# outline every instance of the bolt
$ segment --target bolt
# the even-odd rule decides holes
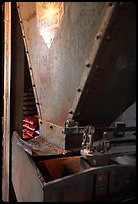
[[[108,2],[108,5],[111,6],[114,4],[112,2]]]
[[[90,68],[88,67],[91,67],[91,64],[89,63],[87,63],[86,66],[86,67]]]
[[[76,91],[81,92],[81,88],[80,87],[76,89],[78,90]]]
[[[51,125],[49,125],[49,128],[53,129],[53,126]]]
[[[70,109],[69,114],[73,114],[73,111],[71,110]]]
[[[99,34],[97,34],[96,37],[97,40],[101,38],[101,35]]]
[[[110,40],[112,38],[109,36],[107,36],[107,40]]]

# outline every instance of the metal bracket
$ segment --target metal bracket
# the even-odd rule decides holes
[[[93,146],[93,141],[94,143],[93,138],[93,136],[95,132],[95,128],[91,126],[86,126],[85,130],[84,131],[82,144],[82,148],[83,148],[89,151],[89,152],[93,152],[94,151]]]
[[[99,133],[112,132],[113,132],[113,136],[118,137],[123,137],[125,136],[125,132],[132,131],[136,131],[136,127],[126,127],[126,124],[123,122],[116,122],[115,125],[115,127],[95,127],[95,132]],[[84,134],[86,127],[89,127],[87,126],[78,126],[78,122],[76,122],[73,120],[68,120],[64,123],[63,132],[63,133],[67,135],[72,134]]]
[[[64,123],[63,133],[67,135],[70,135],[77,134],[75,135],[82,134],[82,149],[86,151],[87,153],[91,153],[96,151],[101,153],[104,152],[108,151],[111,147],[112,139],[108,140],[105,136],[107,132],[113,132],[113,136],[116,137],[124,137],[126,131],[135,131],[136,128],[134,127],[126,127],[126,124],[122,122],[117,122],[115,123],[115,127],[94,127],[90,125],[88,126],[78,126],[78,122],[76,122],[73,120],[69,120]],[[100,134],[104,136],[97,140],[97,137],[93,137]],[[116,138],[115,140],[117,140]]]
[[[80,127],[78,126],[78,122],[76,122],[73,120],[68,120],[64,123],[63,132],[63,133],[67,135],[72,134],[83,134],[84,132],[85,127]]]

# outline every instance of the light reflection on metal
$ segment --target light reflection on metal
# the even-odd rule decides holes
[[[49,49],[54,39],[57,29],[59,26],[64,12],[63,3],[64,2],[36,2],[37,16],[37,24],[39,28],[40,34],[43,38],[46,44]]]

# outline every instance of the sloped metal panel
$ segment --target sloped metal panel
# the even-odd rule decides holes
[[[31,68],[30,73],[32,77],[33,85],[35,85],[34,90],[36,98],[36,102],[39,102],[38,109],[39,115],[43,121],[48,121],[62,127],[66,120],[78,87],[80,83],[80,79],[83,73],[88,53],[89,42],[94,40],[97,33],[103,17],[108,6],[107,3],[101,2],[102,3],[94,2],[64,2],[62,6],[63,11],[58,23],[54,18],[54,23],[50,22],[50,18],[48,14],[47,8],[50,2],[17,2],[17,6],[19,13],[22,30],[27,52],[28,60]]]
[[[136,45],[136,27],[135,23],[136,19],[136,13],[135,4],[130,2],[123,3],[95,2],[66,2],[57,6],[57,2],[17,2],[17,7],[20,19],[20,23],[22,30],[30,71],[33,86],[40,120],[40,132],[41,136],[46,138],[47,141],[64,149],[67,137],[62,132],[63,123],[68,119],[73,119],[79,122],[79,125],[83,125],[108,126],[135,100],[135,72],[136,68],[135,63]],[[48,9],[51,4],[58,9],[53,15]],[[58,16],[57,20],[55,14]]]
[[[89,59],[90,65],[90,71],[85,70],[84,75],[81,80],[80,89],[83,83],[84,85],[81,95],[78,94],[74,100],[74,103],[72,107],[73,115],[74,116],[70,117],[79,122],[80,125],[86,125],[91,124],[95,126],[108,126],[119,116],[135,101],[136,97],[136,8],[134,3],[127,3],[121,4],[122,3],[117,4],[105,32],[101,28],[99,31],[99,35],[96,41],[101,41],[101,44],[98,49],[95,58],[93,56],[97,42],[93,45],[91,55]],[[87,73],[88,71],[87,80],[84,84],[86,71]]]

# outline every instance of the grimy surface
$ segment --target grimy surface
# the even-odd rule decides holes
[[[47,141],[64,149],[66,137],[62,132],[62,127],[67,119],[73,119],[81,125],[108,126],[118,117],[135,101],[136,91],[136,31],[136,11],[135,4],[130,2],[122,3],[94,2],[18,2],[17,6],[29,67],[33,87],[39,116],[40,128],[41,135],[47,138]]]

